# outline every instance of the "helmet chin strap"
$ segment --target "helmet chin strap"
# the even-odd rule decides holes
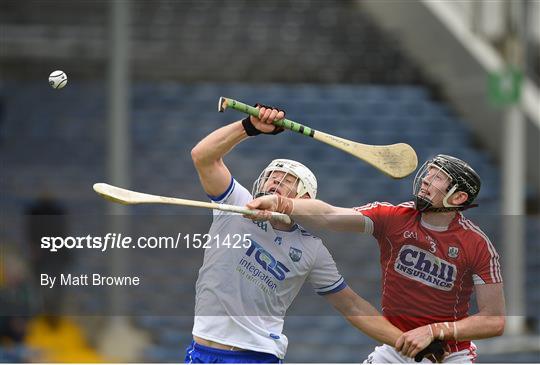
[[[261,192],[257,193],[254,197],[255,198],[257,198],[268,195],[272,195],[272,194],[265,192]]]

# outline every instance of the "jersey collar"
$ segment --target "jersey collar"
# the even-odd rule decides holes
[[[425,221],[424,222],[423,216],[421,216],[420,221],[420,223],[423,227],[433,231],[442,232],[447,231],[449,227],[450,226],[437,226],[430,224]]]

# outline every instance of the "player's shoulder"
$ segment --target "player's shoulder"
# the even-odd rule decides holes
[[[251,194],[248,190],[235,179],[232,176],[230,182],[226,189],[221,194],[217,195],[208,195],[211,201],[218,203],[222,203],[232,199],[240,198],[247,199],[252,199]]]
[[[416,212],[416,206],[414,202],[415,201],[408,201],[400,203],[395,207],[398,209],[404,211]]]
[[[369,203],[362,206],[357,207],[353,208],[360,213],[365,212],[372,210],[379,210],[390,211],[398,213],[403,213],[412,212],[416,211],[414,202],[412,201],[403,202],[397,205],[387,202],[374,201],[376,202]]]
[[[461,212],[457,212],[457,224],[463,234],[472,237],[482,238],[487,235],[483,231],[477,224],[467,217]]]
[[[486,233],[475,223],[470,219],[465,216],[462,212],[458,212],[457,223],[461,230],[460,235],[464,236],[469,241],[473,240],[478,243],[483,243],[487,244],[490,248],[493,247],[492,243],[490,239]]]
[[[251,198],[249,199],[253,199],[253,198],[250,191],[234,178],[232,178],[232,191],[233,189],[235,193],[240,194],[244,196]]]

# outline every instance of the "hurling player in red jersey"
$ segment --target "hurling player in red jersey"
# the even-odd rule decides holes
[[[340,231],[352,231],[372,234],[378,240],[382,273],[382,309],[386,319],[405,332],[397,341],[394,348],[388,345],[378,346],[366,361],[376,363],[399,362],[409,362],[421,348],[434,340],[444,340],[448,354],[443,362],[470,363],[476,360],[476,347],[470,340],[494,337],[503,334],[505,323],[505,307],[501,272],[498,254],[487,236],[475,224],[465,217],[461,211],[475,206],[473,202],[479,193],[481,183],[478,174],[465,162],[452,156],[438,155],[418,169],[413,185],[414,201],[395,205],[377,202],[353,209],[336,207],[316,199],[306,200],[290,199],[277,196],[267,196],[256,199],[248,204],[249,208],[281,212],[292,216],[294,220],[305,226],[314,226]],[[479,312],[473,315],[468,314],[470,298],[475,290]]]

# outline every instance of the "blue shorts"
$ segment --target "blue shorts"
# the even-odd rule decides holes
[[[279,358],[272,354],[253,351],[232,351],[213,348],[201,345],[193,341],[186,350],[185,363],[282,363]]]

